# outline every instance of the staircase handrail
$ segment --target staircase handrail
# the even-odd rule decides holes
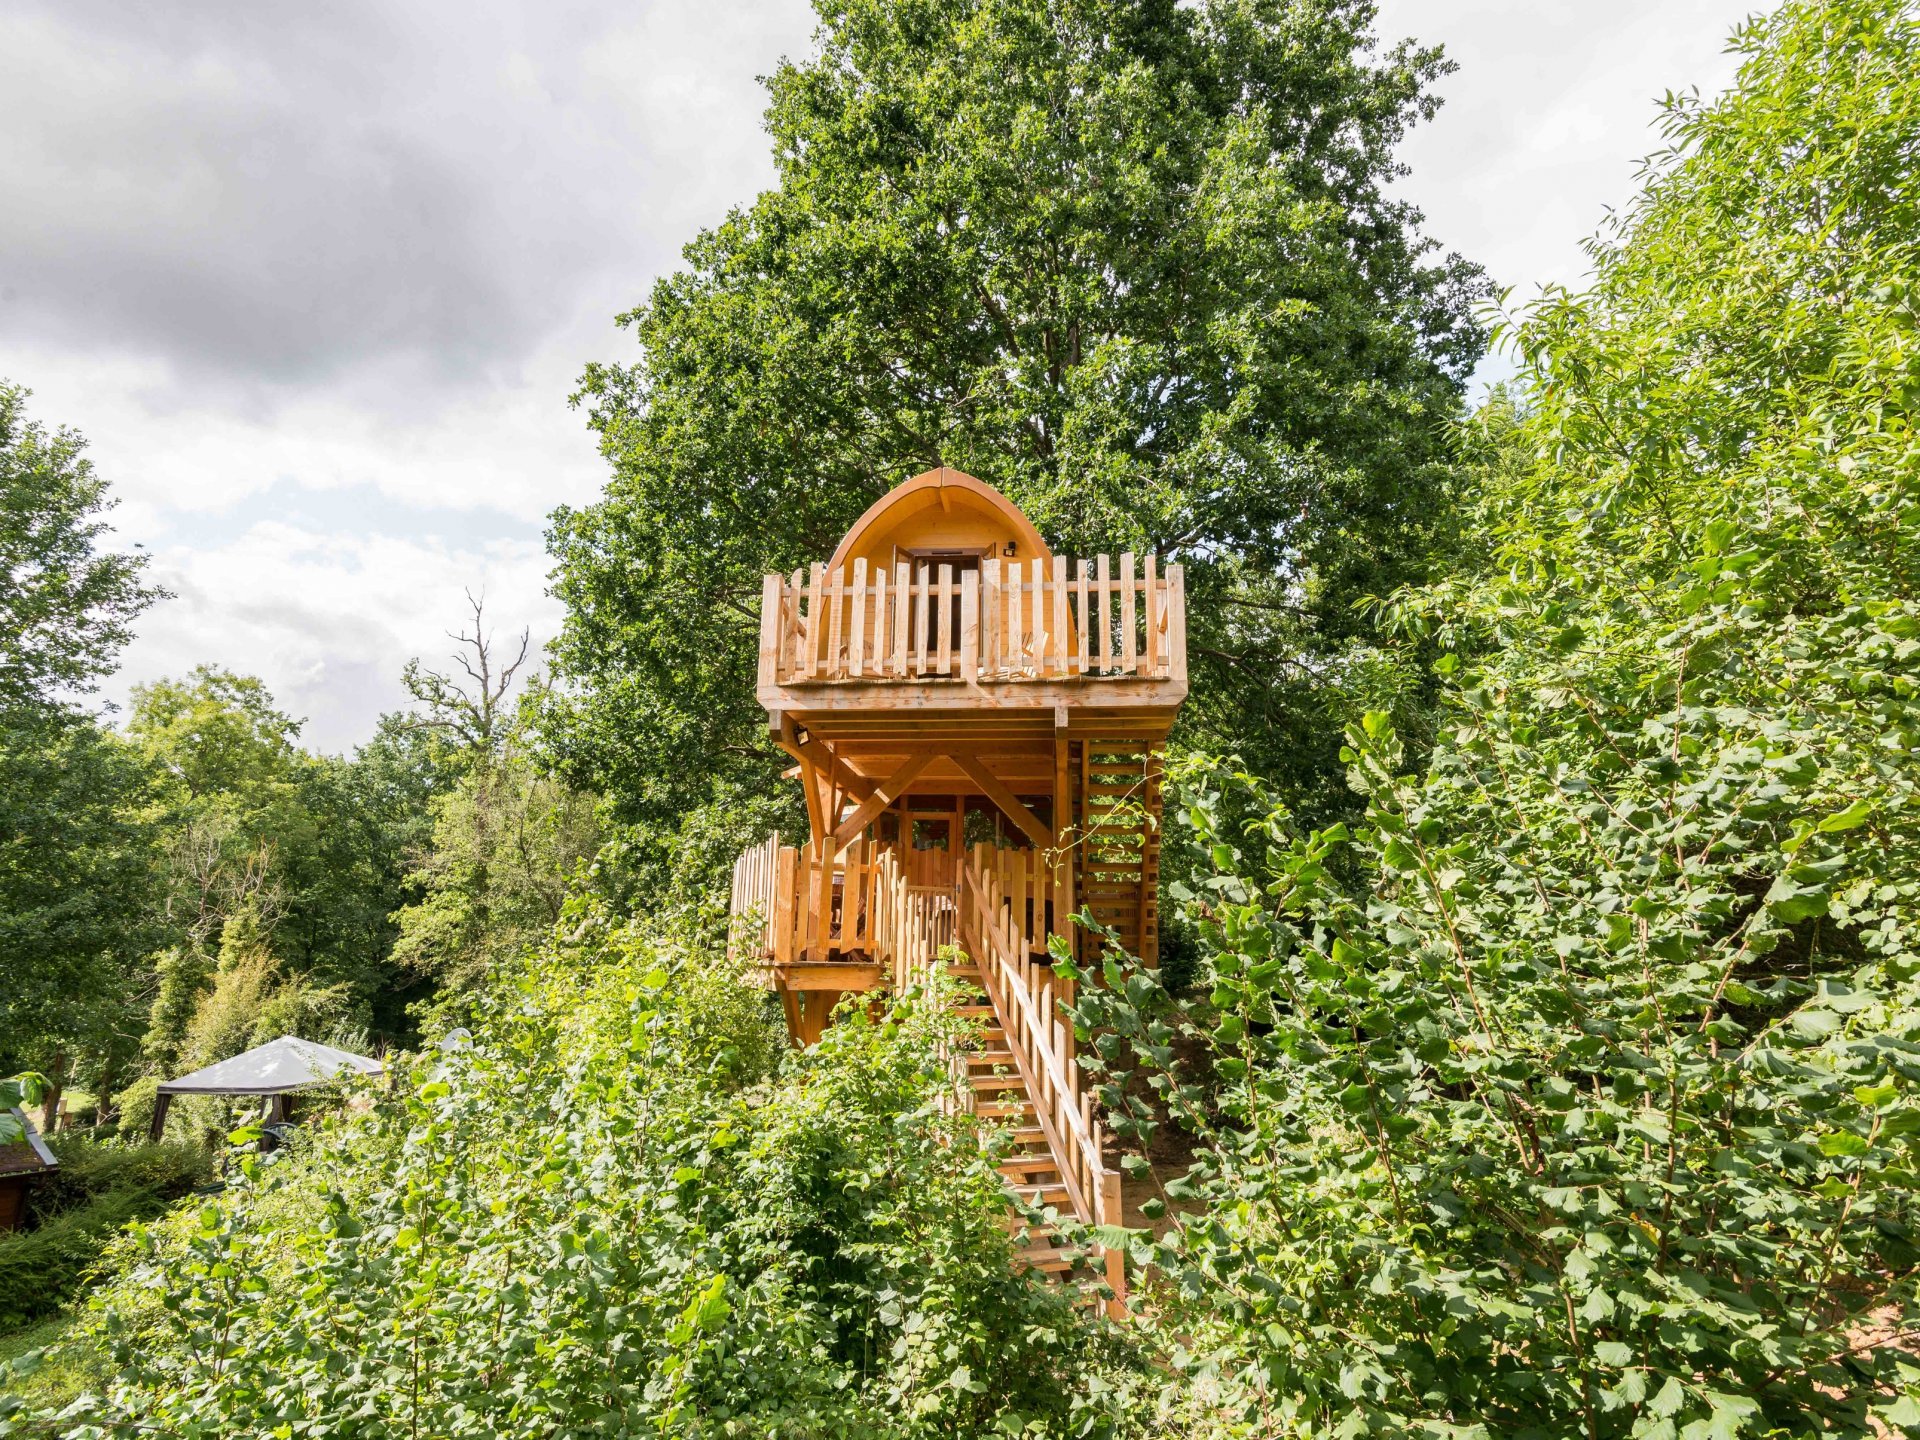
[[[982,956],[982,974],[997,1002],[1004,995],[1008,1008],[1017,1009],[1024,1025],[1003,1025],[1017,1060],[1024,1060],[1030,1086],[1048,1091],[1046,1105],[1036,1105],[1036,1115],[1048,1129],[1057,1131],[1057,1122],[1064,1121],[1068,1134],[1049,1138],[1070,1141],[1080,1163],[1062,1172],[1081,1220],[1100,1224],[1100,1181],[1108,1174],[1099,1135],[1086,1116],[1069,1068],[1074,1062],[1062,1054],[1054,1036],[1058,1021],[1045,1013],[1001,928],[992,881],[984,885],[973,863],[961,862],[962,883],[971,891],[975,906],[971,929],[987,954]],[[1044,1077],[1045,1086],[1034,1085]]]

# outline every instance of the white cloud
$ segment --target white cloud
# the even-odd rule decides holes
[[[1635,194],[1638,161],[1662,147],[1656,103],[1664,93],[1697,87],[1710,95],[1731,80],[1735,61],[1724,50],[1729,33],[1755,8],[1751,0],[1615,0],[1605,5],[1579,5],[1553,0],[1381,0],[1378,30],[1389,41],[1406,36],[1442,45],[1460,69],[1439,86],[1446,103],[1433,123],[1416,129],[1402,151],[1411,172],[1401,191],[1422,207],[1434,238],[1485,265],[1498,285],[1514,287],[1516,303],[1531,299],[1543,284],[1576,285],[1588,271],[1581,242],[1599,229],[1609,209],[1623,208]]]
[[[542,592],[547,560],[537,539],[498,539],[465,548],[393,534],[355,535],[345,528],[323,531],[264,520],[222,545],[178,544],[156,552],[153,577],[176,593],[161,613],[166,623],[145,625],[107,697],[123,704],[133,684],[148,678],[183,675],[199,662],[240,663],[266,680],[283,709],[307,720],[306,741],[319,749],[336,750],[367,736],[378,713],[404,703],[399,673],[408,659],[420,655],[435,668],[455,648],[446,635],[468,623],[463,588],[485,595],[489,628],[504,646],[525,627],[538,649],[558,628],[559,607]]]

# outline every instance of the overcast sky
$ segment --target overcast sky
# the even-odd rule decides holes
[[[499,630],[552,634],[559,612],[544,592],[543,516],[556,504],[591,501],[604,467],[567,395],[586,361],[629,354],[612,318],[642,296],[694,232],[771,181],[757,77],[808,44],[812,10],[800,0],[644,0],[631,4],[335,0],[305,7],[224,0],[137,6],[118,0],[9,0],[0,15],[0,375],[33,388],[36,417],[81,429],[118,497],[120,543],[144,543],[173,598],[148,613],[107,698],[204,661],[263,676],[317,749],[348,749],[402,699],[397,676],[410,655],[442,656],[470,586],[483,591]],[[1752,5],[1719,0],[1381,0],[1381,34],[1443,43],[1458,62],[1440,117],[1407,145],[1407,193],[1427,211],[1429,233],[1525,294],[1582,276],[1581,239],[1631,196],[1634,161],[1657,146],[1654,100],[1668,88],[1718,89],[1732,74],[1724,37]]]

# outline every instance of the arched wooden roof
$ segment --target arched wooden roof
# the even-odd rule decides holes
[[[1028,518],[997,489],[963,472],[944,467],[922,473],[884,494],[862,514],[839,544],[828,566],[833,571],[863,555],[873,563],[895,544],[941,545],[944,532],[975,541],[985,532],[997,544],[1013,542],[1017,559],[1051,561],[1052,553]]]

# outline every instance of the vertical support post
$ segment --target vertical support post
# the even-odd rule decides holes
[[[1114,1291],[1114,1298],[1106,1304],[1109,1319],[1125,1319],[1127,1292],[1124,1249],[1106,1246],[1104,1254],[1106,1284]],[[1115,1169],[1101,1172],[1097,1223],[1117,1227],[1123,1225],[1124,1215],[1121,1174]]]
[[[1052,821],[1057,845],[1053,879],[1053,931],[1066,937],[1078,954],[1077,941],[1069,919],[1073,909],[1075,856],[1080,849],[1073,810],[1070,774],[1070,741],[1065,728],[1056,728],[1054,738],[1054,781]]]

